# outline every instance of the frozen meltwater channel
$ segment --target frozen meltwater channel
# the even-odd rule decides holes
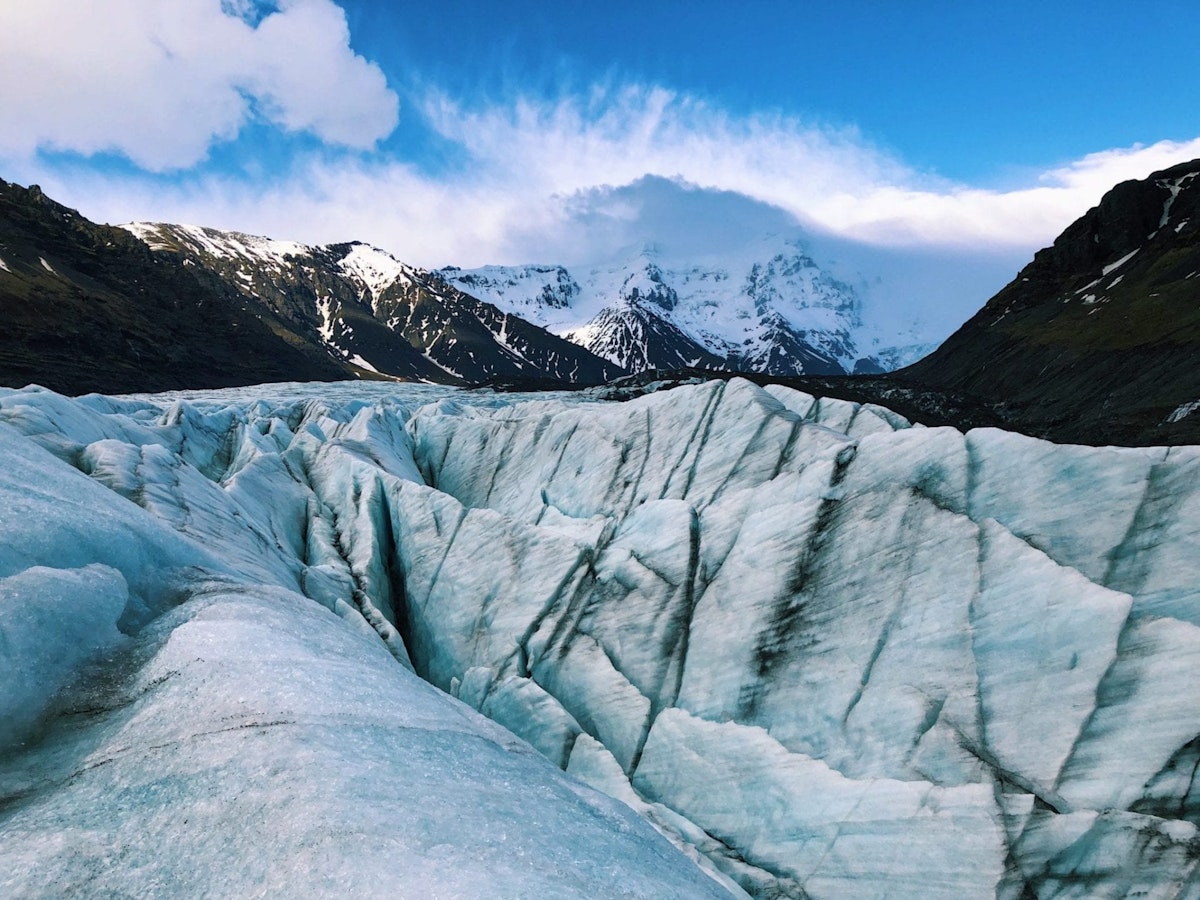
[[[993,897],[1199,897],[1200,639],[1200,450],[1065,448],[998,431],[915,428],[891,412],[733,380],[683,387],[620,403],[587,394],[496,397],[441,388],[382,385],[279,385],[204,394],[71,400],[38,390],[0,392],[0,645],[7,691],[0,701],[0,894],[82,891],[530,896],[630,896]]]

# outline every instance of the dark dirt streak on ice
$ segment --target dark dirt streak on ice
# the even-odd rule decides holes
[[[1164,459],[1151,465],[1147,476],[1145,490],[1127,530],[1120,543],[1110,551],[1107,566],[1100,584],[1136,596],[1142,592],[1149,573],[1149,561],[1145,559],[1147,536],[1159,536],[1177,520],[1179,510],[1186,498],[1183,493],[1172,490],[1161,482],[1172,473],[1167,464],[1172,449],[1168,449]],[[1135,568],[1129,564],[1141,560],[1142,565]]]
[[[706,435],[725,390],[726,382],[722,381],[715,384],[710,393],[691,433],[677,458],[670,468],[658,499],[667,499],[671,486],[676,476],[682,468],[690,452],[692,456],[692,463],[686,476],[687,484],[680,496],[686,496],[686,486],[689,486],[694,476],[697,459],[702,450],[702,445],[697,445],[697,438],[703,431]]]
[[[675,615],[679,619],[673,647],[664,655],[665,662],[660,677],[660,686],[651,699],[651,708],[646,728],[639,740],[632,758],[629,775],[631,779],[638,766],[651,730],[658,717],[664,710],[677,707],[686,667],[692,627],[698,598],[696,590],[700,552],[700,533],[698,516],[694,508],[689,507],[690,516],[688,569],[683,588],[685,592],[680,612]],[[667,686],[665,682],[673,668],[674,674],[671,685]]]

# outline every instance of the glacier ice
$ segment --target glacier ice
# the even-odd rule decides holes
[[[239,423],[241,447],[188,430],[207,417],[195,408],[182,418],[166,407],[155,425],[135,425],[142,408],[102,413],[41,392],[6,393],[0,435],[0,677],[0,894],[7,896],[278,895],[480,897],[531,895],[671,897],[724,896],[730,894],[623,806],[568,779],[524,743],[409,673],[364,619],[361,582],[339,553],[335,527],[308,539],[328,512],[285,471],[300,472],[307,461],[285,448],[307,445],[298,409]],[[363,452],[358,438],[372,429],[350,404],[322,422],[330,432],[343,425],[347,452]],[[75,433],[47,431],[41,411],[63,410]],[[349,558],[367,569],[376,561],[365,552]],[[261,441],[266,431],[295,439]],[[22,437],[11,423],[26,426],[35,439]],[[316,583],[315,602],[300,592]],[[400,477],[413,472],[391,459]]]
[[[742,890],[765,897],[1200,896],[1200,693],[1200,489],[1198,449],[1063,447],[999,431],[916,427],[890,411],[731,379],[681,387],[617,404],[588,393],[502,396],[415,385],[285,385],[161,396],[67,399],[39,389],[0,392],[0,635],[17,690],[1,703],[0,838],[10,892],[52,883],[191,885],[183,859],[230,860],[228,821],[244,820],[245,859],[212,875],[216,891],[280,890],[287,872],[321,892],[436,885],[448,895],[545,892],[693,896]],[[632,820],[578,786],[583,781],[641,814]],[[168,833],[178,852],[150,849]]]

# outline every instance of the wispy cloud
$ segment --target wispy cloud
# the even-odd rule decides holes
[[[918,173],[893,156],[864,142],[856,131],[826,129],[783,116],[735,116],[695,99],[656,88],[624,88],[542,104],[524,97],[507,106],[471,111],[443,97],[431,97],[423,108],[441,135],[464,146],[476,161],[475,180],[499,182],[533,196],[569,196],[600,184],[624,185],[646,174],[680,178],[699,186],[732,191],[784,208],[801,220],[840,235],[887,245],[1026,246],[1047,242],[1116,183],[1200,155],[1200,139],[1107,150],[1038,174],[1029,184],[1008,190],[987,190]]]
[[[332,0],[289,0],[265,6],[252,0],[111,0],[79,3],[72,0],[0,3],[0,108],[5,114],[0,135],[0,155],[26,159],[40,149],[89,153],[119,153],[150,172],[185,169],[203,160],[213,143],[233,140],[254,116],[288,132],[306,132],[332,144],[366,150],[393,131],[398,121],[398,100],[379,67],[352,52],[345,14]]]

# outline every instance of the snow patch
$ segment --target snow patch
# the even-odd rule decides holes
[[[1102,271],[1102,277],[1106,276],[1122,266],[1135,256],[1141,248],[1138,248],[1129,253],[1118,260],[1104,267]]]
[[[1172,424],[1180,421],[1187,417],[1200,408],[1200,400],[1195,400],[1180,405],[1164,420],[1164,424]]]
[[[412,283],[414,270],[402,263],[387,252],[366,244],[355,243],[344,257],[340,260],[339,265],[343,272],[360,282],[365,288],[372,304],[377,303],[380,295],[386,288],[398,282],[406,286]]]
[[[334,330],[333,326],[334,322],[332,311],[332,295],[326,295],[317,299],[317,308],[318,312],[321,317],[321,323],[318,327],[318,332],[325,343],[332,346]]]
[[[1160,219],[1159,228],[1165,227],[1168,223],[1171,209],[1182,190],[1184,183],[1188,181],[1197,174],[1193,172],[1169,182],[1158,182],[1159,185],[1168,189],[1169,195],[1164,204],[1163,211]],[[1177,226],[1176,231],[1177,233],[1182,226]]]
[[[174,238],[193,251],[222,259],[247,261],[256,265],[282,269],[286,263],[287,257],[311,254],[315,248],[298,242],[276,240],[265,237],[198,226],[135,222],[120,226],[151,245],[152,249],[171,249],[170,238]]]

